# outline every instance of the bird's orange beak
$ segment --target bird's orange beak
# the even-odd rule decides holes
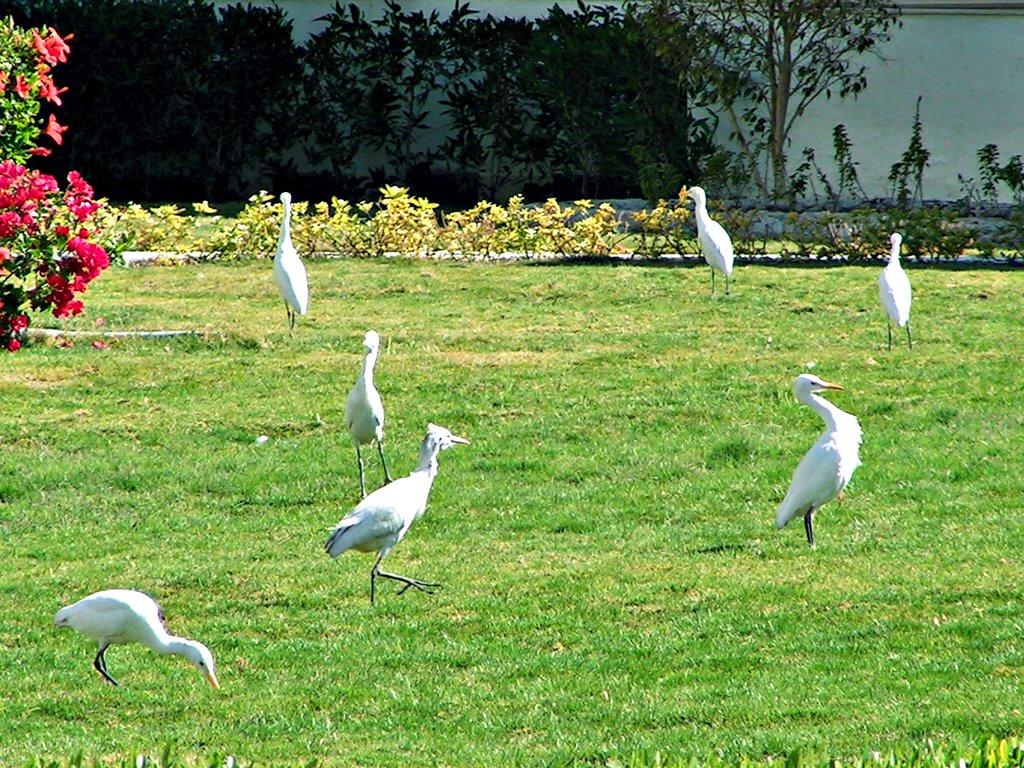
[[[823,383],[824,388],[831,390],[844,390],[844,387],[838,384],[826,382]]]
[[[470,444],[470,440],[457,436],[453,435],[451,439],[453,443],[460,444]]]
[[[216,676],[213,672],[206,672],[206,676],[211,685],[216,689],[220,690],[220,685],[218,680]]]

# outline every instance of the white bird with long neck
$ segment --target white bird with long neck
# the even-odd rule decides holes
[[[199,669],[214,688],[220,687],[216,674],[213,657],[209,649],[201,643],[169,634],[164,626],[162,613],[156,601],[142,592],[123,589],[110,589],[94,593],[55,613],[54,622],[57,627],[70,627],[97,642],[99,647],[93,665],[108,683],[115,686],[120,684],[109,674],[104,653],[111,644],[139,643],[160,654],[176,654],[188,659]]]
[[[290,193],[284,192],[280,197],[284,207],[283,218],[273,265],[273,273],[281,296],[285,304],[289,325],[289,335],[294,338],[295,314],[303,315],[307,313],[309,297],[307,275],[303,264],[291,240],[291,205],[292,199]]]
[[[364,342],[365,354],[360,375],[347,396],[345,414],[346,424],[356,448],[361,496],[366,498],[364,467],[360,446],[376,442],[384,472],[385,484],[392,482],[387,466],[382,446],[385,415],[380,395],[374,384],[374,369],[378,357],[380,341],[379,334],[372,329],[365,333]]]
[[[776,514],[775,523],[780,530],[792,519],[803,516],[809,546],[815,547],[813,524],[814,514],[822,505],[842,494],[860,463],[859,452],[862,436],[861,429],[856,417],[840,409],[816,393],[826,390],[843,390],[840,385],[827,382],[813,375],[803,374],[796,378],[793,388],[797,400],[819,414],[825,422],[825,431],[803,458],[795,470],[789,489]]]
[[[370,494],[336,525],[325,545],[326,552],[334,559],[351,548],[361,552],[379,552],[371,571],[370,600],[372,605],[375,600],[375,581],[378,576],[404,583],[398,594],[402,594],[410,587],[429,593],[432,587],[440,587],[439,583],[427,582],[379,570],[381,563],[394,546],[403,539],[412,525],[425,511],[430,491],[438,470],[437,456],[440,452],[456,445],[470,443],[465,438],[459,437],[442,427],[430,424],[420,449],[418,466],[410,475],[396,480]]]
[[[710,267],[712,276],[712,296],[715,292],[715,272],[721,272],[725,277],[726,285],[725,294],[729,296],[729,281],[733,268],[734,257],[731,239],[725,229],[709,215],[706,202],[706,194],[703,188],[698,186],[687,189],[685,186],[680,193],[681,198],[688,195],[695,202],[695,214],[699,244],[704,258]]]
[[[890,237],[891,250],[887,265],[882,271],[879,277],[879,288],[880,298],[887,317],[888,349],[892,350],[892,324],[894,323],[899,327],[905,327],[908,341],[908,349],[912,349],[910,318],[912,295],[911,285],[908,277],[900,263],[900,249],[903,235],[893,232]]]

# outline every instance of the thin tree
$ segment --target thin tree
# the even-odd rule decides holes
[[[889,39],[888,30],[899,21],[896,7],[882,0],[643,0],[639,5],[659,20],[662,53],[678,63],[681,77],[700,80],[710,86],[732,129],[733,136],[750,167],[753,180],[763,197],[778,199],[785,195],[789,181],[786,156],[792,128],[810,104],[821,97],[856,95],[867,86],[866,65],[862,56]],[[766,156],[767,170],[761,171]]]

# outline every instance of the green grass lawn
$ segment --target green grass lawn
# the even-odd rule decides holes
[[[708,269],[629,264],[523,265],[351,260],[310,263],[311,309],[290,342],[268,262],[176,268],[112,269],[88,289],[85,314],[66,327],[118,330],[208,328],[208,339],[117,340],[107,349],[35,345],[2,359],[0,453],[0,764],[23,764],[32,755],[120,756],[172,747],[182,757],[232,753],[251,761],[322,760],[329,765],[418,766],[549,765],[572,759],[601,763],[640,751],[758,757],[803,749],[848,756],[930,738],[960,743],[984,732],[1020,732],[1024,689],[1022,335],[1024,271],[913,269],[915,347],[887,349],[874,268],[737,268],[731,296],[710,300]],[[358,501],[358,475],[342,414],[369,327],[383,337],[377,380],[387,412],[386,449],[393,474],[409,473],[429,420],[473,441],[444,454],[427,513],[385,562],[391,571],[445,583],[437,594],[405,593],[385,581],[374,608],[368,603],[370,556],[351,552],[332,562],[321,549],[330,527]],[[829,397],[861,420],[863,462],[841,503],[828,504],[816,518],[817,550],[808,549],[800,523],[776,532],[773,516],[798,460],[821,432],[820,420],[791,397],[791,380],[809,368],[848,388]],[[222,690],[214,691],[185,660],[114,645],[106,659],[121,688],[108,687],[91,667],[95,644],[76,633],[51,626],[54,611],[92,591],[114,585],[148,590],[160,600],[171,631],[206,642],[216,655]],[[382,479],[375,452],[367,450],[369,482]]]

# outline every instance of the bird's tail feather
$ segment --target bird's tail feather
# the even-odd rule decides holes
[[[349,545],[343,541],[345,534],[350,530],[350,526],[337,525],[333,530],[326,542],[324,546],[325,551],[334,559],[349,549]]]

